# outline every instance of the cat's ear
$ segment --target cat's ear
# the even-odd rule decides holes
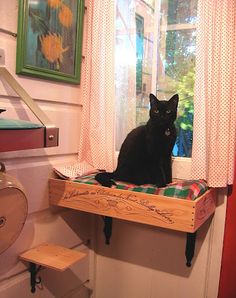
[[[149,98],[150,96],[150,103],[152,107],[154,105],[158,102],[160,101],[156,98],[156,96],[151,93],[150,94]]]
[[[169,103],[174,104],[177,109],[179,98],[178,94],[176,94],[174,95],[170,98]]]

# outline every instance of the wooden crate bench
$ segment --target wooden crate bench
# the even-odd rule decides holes
[[[195,194],[195,189],[190,197],[187,188],[180,187],[181,182],[173,192],[173,184],[164,189],[161,189],[145,187],[145,192],[141,192],[140,186],[127,187],[122,184],[117,183],[117,186],[110,188],[104,187],[93,181],[87,180],[72,181],[52,178],[49,181],[49,204],[87,212],[104,216],[105,227],[104,232],[106,239],[108,245],[111,234],[111,218],[116,218],[179,231],[187,232],[187,238],[185,255],[187,260],[187,266],[191,266],[191,261],[193,257],[194,253],[196,234],[197,229],[214,213],[216,206],[216,197],[213,189],[205,189],[203,194],[199,191]],[[167,193],[180,195],[185,194],[185,199],[160,195],[160,193]],[[197,181],[188,181],[189,187]]]
[[[50,204],[74,209],[91,213],[127,220],[180,231],[193,233],[213,214],[216,206],[216,200],[213,189],[209,189],[201,196],[194,200],[189,200],[178,198],[133,191],[114,188],[109,188],[98,185],[88,184],[65,180],[51,178],[49,181],[49,198]]]

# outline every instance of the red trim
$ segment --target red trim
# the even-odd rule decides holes
[[[44,147],[45,140],[44,139],[45,128],[43,127],[41,128],[32,129],[14,130],[0,130],[0,152],[14,151],[19,150],[29,149],[42,148]]]
[[[235,175],[234,183],[233,187],[233,191],[229,198],[227,202],[226,219],[225,227],[224,242],[222,260],[220,280],[218,298],[236,298],[236,173]]]

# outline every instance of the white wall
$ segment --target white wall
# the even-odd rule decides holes
[[[110,245],[104,245],[104,238],[101,234],[102,223],[100,219],[97,219],[97,227],[96,268],[96,277],[95,298],[102,298],[201,298],[217,298],[219,277],[221,262],[222,244],[224,229],[225,205],[224,195],[221,191],[218,198],[218,206],[213,219],[209,220],[201,227],[197,233],[197,238],[195,254],[190,268],[186,267],[185,252],[186,237],[185,233],[113,219],[113,232]]]
[[[22,76],[15,75],[16,55],[16,38],[0,32],[0,46],[5,52],[5,66],[8,70],[17,80],[59,129],[59,146],[54,148],[28,150],[13,152],[0,153],[0,161],[4,162],[8,173],[16,177],[25,188],[28,201],[28,216],[20,236],[10,248],[0,255],[0,297],[69,297],[90,297],[87,283],[83,285],[89,278],[89,246],[87,242],[91,235],[91,222],[88,214],[62,209],[51,208],[48,203],[48,190],[47,185],[48,177],[52,176],[52,167],[57,164],[61,164],[76,160],[77,156],[80,131],[82,104],[81,86],[54,82]],[[48,242],[85,251],[88,255],[84,260],[76,264],[69,269],[62,273],[47,269],[40,271],[43,283],[43,289],[37,290],[35,295],[30,293],[30,287],[29,274],[27,270],[27,264],[19,261],[18,255],[23,252],[44,242]],[[11,118],[36,121],[35,118],[29,110],[9,88],[4,88],[0,80],[0,106],[7,109],[5,116]],[[18,5],[18,0],[0,0],[0,27],[17,33]]]

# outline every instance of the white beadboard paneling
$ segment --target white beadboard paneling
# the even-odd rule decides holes
[[[63,272],[56,272],[52,270],[44,270],[41,276],[43,280],[43,284],[46,289],[50,290],[54,297],[64,297],[89,298],[89,291],[86,287],[89,279],[89,261],[88,257],[83,259],[79,262],[70,267],[70,269]],[[86,253],[87,253],[87,250],[80,250]]]
[[[67,103],[82,103],[82,90],[81,85],[76,85],[65,83],[35,78],[15,74],[16,56],[16,38],[0,33],[0,47],[5,48],[6,57],[6,61],[5,66],[10,72],[18,81],[31,97],[39,99],[46,99],[50,97],[52,101],[59,101]],[[18,0],[5,1],[7,0],[2,0],[0,3],[1,18],[0,21],[0,27],[17,33],[18,7]],[[81,72],[83,73],[84,63],[82,58]],[[84,30],[86,34],[86,32],[84,25]],[[86,13],[85,15],[85,21],[86,19]]]
[[[0,89],[1,94],[0,98],[0,102],[1,108],[5,108],[7,110],[1,114],[1,118],[16,119],[24,120],[29,121],[36,123],[40,123],[38,119],[24,103],[19,97],[2,96],[2,93]],[[1,88],[1,83],[0,86]]]
[[[35,78],[15,74],[16,56],[16,38],[0,32],[0,47],[5,50],[5,66],[16,79],[29,94],[32,97],[38,99],[43,99],[47,100],[49,97],[53,101],[58,101],[68,103],[81,104],[83,100],[82,99],[82,90],[81,85],[76,85]],[[17,33],[18,8],[18,0],[5,1],[7,0],[2,0],[0,3],[1,18],[0,19],[0,27],[11,31]],[[84,32],[83,36],[85,37],[86,31],[86,13],[84,19]],[[82,59],[81,72],[83,78],[84,59]],[[83,45],[83,50],[85,46],[85,42],[86,38],[84,38]],[[81,80],[82,83],[82,77]]]
[[[41,285],[37,286],[36,291],[33,295],[31,292],[29,275],[27,272],[19,277],[4,287],[0,288],[0,298],[14,298],[18,297],[29,298],[87,298],[91,297],[90,295],[90,291],[83,282],[77,278],[76,272],[74,273],[70,270],[60,274],[60,275],[56,272],[50,272],[51,276],[45,278],[46,271],[39,274],[43,277],[43,288]],[[63,289],[59,294],[59,296],[54,296],[58,294],[58,292],[56,289],[56,285],[54,283],[54,279],[56,283],[57,282],[59,286],[63,285]],[[70,281],[69,284],[64,283],[65,278]],[[49,285],[47,284],[49,279],[52,283]]]
[[[13,0],[9,1],[0,1],[0,10],[1,14],[0,23],[0,27],[2,28],[16,33],[17,23],[18,5],[18,1],[16,0]],[[6,36],[1,33],[3,37],[4,35],[6,39]]]
[[[60,101],[64,103],[68,103],[81,104],[82,100],[82,97],[80,85],[65,84],[65,83],[49,81],[40,79],[31,78],[23,76],[17,75],[19,76],[16,76],[18,81],[27,92],[33,98],[44,99],[51,98],[52,101]],[[37,88],[34,87],[37,86]]]
[[[210,235],[210,241],[207,264],[207,278],[205,286],[205,297],[213,298],[218,296],[218,291],[219,285],[218,281],[220,280],[221,265],[223,246],[225,223],[226,214],[227,200],[227,188],[218,190],[218,202],[214,218],[213,217],[212,227]]]
[[[24,227],[20,235],[14,244],[0,256],[0,297],[62,297],[78,297],[85,298],[89,297],[89,290],[80,284],[89,279],[89,268],[93,268],[90,261],[91,257],[89,256],[61,274],[52,270],[45,269],[41,272],[44,283],[44,290],[38,290],[34,295],[30,291],[30,283],[29,274],[26,270],[26,264],[17,259],[20,253],[43,242],[49,242],[68,247],[74,247],[83,241],[86,242],[90,237],[91,230],[90,221],[90,215],[76,211],[49,207],[48,200],[48,179],[52,174],[53,165],[73,162],[77,160],[77,156],[80,132],[82,107],[82,86],[29,77],[15,74],[16,56],[16,38],[0,32],[0,47],[5,50],[5,66],[25,90],[37,103],[50,119],[59,129],[59,146],[51,148],[17,151],[0,153],[0,160],[6,164],[7,172],[17,178],[23,185],[27,194],[29,213]],[[27,120],[37,121],[35,117],[4,81],[0,79],[0,106],[8,109],[4,117]],[[0,21],[0,27],[17,33],[18,5],[18,0],[0,0],[0,7],[1,16]],[[81,83],[83,80],[84,60],[82,66]],[[83,247],[89,252],[89,247],[79,246],[79,250]]]
[[[90,290],[86,287],[89,276],[88,268],[89,268],[88,262],[88,258],[85,258],[78,262],[65,271],[63,272],[59,272],[49,269],[45,268],[39,272],[38,276],[40,276],[42,280],[42,286],[40,285],[36,288],[36,292],[33,294],[31,293],[30,282],[30,274],[27,272],[12,277],[0,283],[0,298],[8,297],[9,298],[22,297],[26,298],[31,297],[41,297],[46,298],[61,297],[61,298],[65,297],[76,298],[74,297],[86,298],[90,297]],[[86,253],[89,251],[80,247],[76,248],[77,249]]]
[[[32,98],[39,99],[43,100],[43,99],[47,100],[49,98],[53,101],[57,101],[66,103],[71,104],[82,104],[82,91],[80,85],[76,85],[65,83],[30,77],[29,76],[17,75],[15,74],[16,56],[16,40],[12,37],[7,37],[1,42],[0,40],[0,47],[5,50],[5,64],[4,66]],[[2,92],[3,95],[17,95],[14,91],[10,89],[8,89]],[[84,63],[82,60],[82,67]]]
[[[33,212],[39,211],[48,208],[49,205],[48,200],[48,178],[52,172],[52,167],[48,161],[38,163],[26,164],[22,163],[20,167],[15,168],[11,170],[7,170],[8,174],[13,176],[18,179],[23,186],[24,187],[28,202],[28,210],[29,214]]]
[[[73,162],[76,160],[74,156],[65,157],[63,158],[48,158],[50,159],[44,157],[13,160],[10,159],[5,162],[6,169],[8,174],[13,176],[19,180],[23,187],[24,187],[28,202],[28,214],[35,212],[43,210],[49,208],[48,191],[48,178],[53,175],[53,166],[56,165]]]
[[[10,283],[0,289],[0,298],[14,298],[18,297],[29,298],[90,298],[90,290],[86,287],[87,283],[77,278],[77,272],[72,272],[70,269],[63,273],[54,272],[47,270],[40,272],[40,277],[41,275],[43,281],[42,286],[38,285],[34,294],[31,293],[29,274],[25,273],[21,276],[15,279]],[[66,278],[70,283],[63,283]],[[63,286],[62,290],[58,294],[58,289],[61,289],[61,286]],[[50,285],[48,283],[50,279]]]
[[[97,270],[99,271],[99,275],[97,276],[96,293],[96,298],[149,298],[151,274],[150,269],[133,264],[129,264],[129,267],[124,261],[118,261],[115,259],[112,260],[112,271],[111,266],[110,259],[100,256],[99,257],[97,263]],[[156,297],[160,297],[157,294]]]
[[[3,66],[7,68],[9,72],[13,75],[15,73],[15,69],[16,57],[15,58],[16,52],[16,48],[15,50],[16,44],[16,38],[13,37],[0,32],[0,46],[5,52],[5,64],[0,66]],[[8,27],[6,26],[1,26],[5,29]],[[1,14],[2,16],[2,12],[1,10]],[[1,0],[0,2],[2,2]]]
[[[85,243],[79,248],[90,252],[86,245],[87,242],[90,238],[90,219],[89,215],[71,210],[61,209],[53,213],[48,210],[28,216],[26,222],[20,235],[10,248],[9,248],[0,255],[0,281],[26,270],[27,262],[20,261],[18,257],[21,253],[43,243],[47,242],[63,246],[69,248],[75,247],[79,244]],[[89,261],[89,254],[86,258],[87,265]]]
[[[209,253],[209,249],[212,245],[210,234],[210,221],[203,225],[198,232],[195,253],[191,268],[186,267],[185,253],[186,235],[185,233],[156,228],[148,226],[116,220],[113,221],[113,231],[110,246],[104,245],[104,237],[102,233],[102,223],[100,219],[97,231],[96,270],[96,298],[107,298],[111,297],[116,298],[157,298],[190,298],[204,298],[206,285]],[[218,280],[214,280],[214,287],[218,285]],[[213,296],[210,298],[217,298]]]

